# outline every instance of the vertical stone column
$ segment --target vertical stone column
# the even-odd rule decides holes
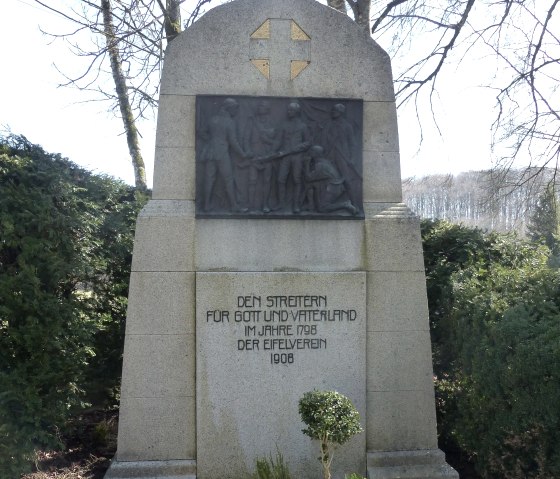
[[[366,239],[368,255],[368,288],[367,296],[368,312],[367,335],[367,424],[368,479],[412,478],[458,478],[457,473],[445,463],[445,456],[437,447],[437,437],[430,336],[424,268],[419,220],[403,204],[384,205],[366,221]]]
[[[126,330],[117,455],[107,478],[134,477],[171,477],[196,478],[195,343],[194,221],[188,203],[165,200],[152,200],[144,209],[138,218],[129,294],[129,301]]]
[[[196,478],[195,293],[194,144],[194,96],[161,95],[156,142],[156,159],[152,199],[141,212],[137,222],[130,282],[123,369],[117,455],[106,477],[111,478],[179,477],[183,479]]]

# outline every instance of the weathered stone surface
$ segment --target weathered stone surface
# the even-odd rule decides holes
[[[247,477],[253,469],[256,458],[275,453],[276,445],[284,455],[295,477],[318,478],[322,475],[315,459],[317,445],[301,433],[302,426],[297,411],[298,400],[306,391],[335,389],[348,396],[365,419],[365,273],[197,273],[197,413],[198,435],[197,462],[200,479]],[[337,453],[336,474],[342,476],[342,471],[364,471],[365,436],[361,434]]]
[[[364,150],[372,151],[391,152],[399,152],[399,144],[396,107],[395,102],[378,102],[366,101],[364,104],[364,123],[369,126],[364,131]]]
[[[443,452],[437,449],[431,450],[421,450],[399,451],[368,453],[368,479],[442,479],[446,478],[453,479],[458,479],[459,476],[455,470],[446,464]]]
[[[284,96],[362,98],[366,101],[394,101],[394,95],[388,55],[372,40],[364,35],[351,19],[312,0],[255,1],[251,0],[229,3],[208,13],[183,34],[175,39],[168,49],[162,83],[162,94],[184,95],[203,94],[237,94],[270,95],[271,91],[284,92]],[[290,79],[289,58],[272,59],[270,80],[266,79],[263,75],[250,61],[249,40],[251,35],[267,18],[276,19],[295,20],[310,38],[310,64],[294,80]],[[285,35],[271,36],[270,41],[276,42],[276,48],[289,51],[292,41],[287,31]],[[216,45],[216,49],[210,55],[208,45]],[[352,72],[353,81],[349,81],[348,72]],[[347,40],[353,34],[352,41]]]
[[[195,152],[193,147],[165,147],[157,146],[155,156],[155,166],[152,199],[157,200],[195,200]]]
[[[424,271],[423,256],[418,218],[411,215],[406,209],[396,208],[390,208],[376,214],[371,220],[366,217],[365,226],[367,265],[367,271]]]
[[[156,146],[168,148],[172,147],[191,148],[195,148],[195,132],[194,125],[196,97],[191,95],[169,95],[161,94],[159,100]]]
[[[431,353],[429,331],[388,331],[384,332],[370,332],[367,336],[367,366],[368,376],[367,383],[368,391],[433,390]]]
[[[195,273],[183,272],[164,272],[133,272],[130,279],[126,329],[127,335],[173,335],[194,334],[195,328],[195,305],[194,301],[195,289]]]
[[[191,464],[182,462],[169,466],[168,459],[195,459],[195,375],[194,300],[194,272],[133,272],[131,277],[123,369],[117,460],[113,464],[106,477],[111,478],[129,477],[134,478],[155,477],[194,478],[196,473]],[[148,467],[142,462],[147,460],[160,461]]]
[[[194,335],[190,334],[152,335],[127,335],[124,354],[122,396],[127,397],[145,398],[185,396],[191,394],[194,390],[195,378],[194,374],[195,358],[195,342]]]
[[[192,459],[196,458],[195,398],[187,395],[182,397],[122,397],[119,418],[119,433],[118,438],[117,461],[159,461]]]
[[[139,215],[137,222],[132,265],[132,271],[194,271],[194,202],[177,201],[151,200]]]
[[[402,193],[399,154],[396,152],[386,152],[364,151],[363,157],[364,165],[364,170],[375,172],[375,174],[365,176],[363,186],[363,196],[364,202],[377,203],[385,203],[387,202],[398,203],[402,201]]]
[[[196,226],[196,270],[201,271],[343,271],[364,270],[364,246],[363,221],[279,220],[198,220]]]
[[[386,271],[377,271],[368,273],[368,297],[367,301],[368,307],[368,332],[383,331],[429,331],[429,325],[425,275],[423,271],[402,272]]]
[[[437,438],[434,395],[433,391],[419,390],[375,391],[367,390],[367,451],[391,451],[425,449],[437,449]]]
[[[182,460],[180,461],[145,461],[125,462],[113,461],[110,468],[105,477],[108,479],[128,479],[132,478],[151,479],[196,479],[196,461],[192,460]]]

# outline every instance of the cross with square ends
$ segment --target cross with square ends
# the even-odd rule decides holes
[[[268,80],[272,78],[293,80],[310,64],[310,38],[294,20],[282,19],[268,19],[257,28],[250,37],[250,61]]]

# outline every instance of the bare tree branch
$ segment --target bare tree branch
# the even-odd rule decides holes
[[[375,21],[371,29],[371,33],[375,33],[379,27],[393,9],[399,5],[405,3],[410,0],[393,0],[386,6],[384,10],[381,14]]]
[[[110,109],[122,118],[137,185],[141,189],[146,187],[144,166],[138,143],[139,134],[135,121],[146,116],[157,106],[161,70],[165,45],[179,34],[182,28],[180,7],[184,0],[89,0],[80,0],[76,7],[65,9],[54,5],[52,0],[34,0],[40,5],[68,20],[69,24],[76,27],[69,33],[47,33],[52,39],[66,41],[75,55],[88,60],[78,74],[61,73],[65,80],[60,86],[73,86],[85,92],[97,94],[102,100],[110,102]],[[193,11],[189,15],[187,24],[191,24],[212,0],[196,0]],[[112,79],[113,89],[107,86],[107,79]]]

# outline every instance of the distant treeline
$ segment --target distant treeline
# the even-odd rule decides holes
[[[403,180],[403,201],[420,217],[428,219],[444,219],[449,221],[496,231],[517,231],[523,235],[526,230],[526,225],[547,185],[554,180],[554,169],[548,169],[530,181],[523,182],[523,178],[527,178],[527,171],[523,177],[521,170],[511,170],[506,173],[498,174],[489,170],[467,172],[456,175],[431,175],[419,178],[410,178]]]

